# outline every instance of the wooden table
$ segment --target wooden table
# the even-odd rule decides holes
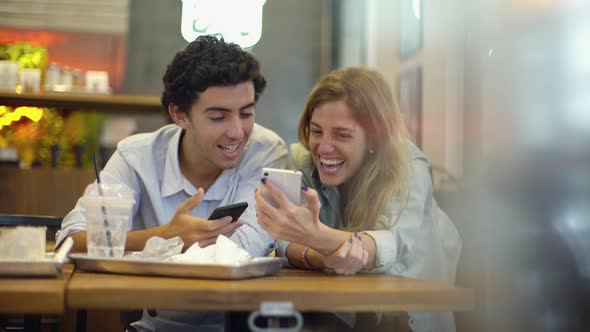
[[[63,267],[62,273],[57,277],[42,277],[36,278],[20,277],[10,278],[0,277],[0,315],[23,315],[24,331],[41,331],[41,316],[50,315],[62,316],[65,312],[65,291],[69,280],[74,270],[73,265],[68,264]]]
[[[66,299],[67,306],[72,309],[94,309],[127,310],[146,308],[205,311],[251,311],[258,310],[261,302],[291,302],[297,311],[462,311],[471,310],[474,304],[473,293],[468,289],[452,287],[439,283],[381,275],[336,276],[317,272],[284,269],[278,275],[255,279],[228,281],[104,274],[76,271],[67,286]]]
[[[62,314],[65,309],[65,290],[69,279],[73,271],[73,265],[65,265],[61,275],[55,278],[50,277],[38,278],[0,278],[0,313],[5,314]]]

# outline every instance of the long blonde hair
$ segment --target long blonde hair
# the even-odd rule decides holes
[[[390,220],[392,211],[391,205],[394,200],[399,200],[403,209],[407,200],[407,182],[409,178],[408,149],[408,133],[401,114],[393,97],[390,87],[381,74],[373,70],[359,67],[350,67],[331,72],[325,76],[315,85],[308,98],[300,120],[298,134],[300,142],[309,150],[310,121],[314,110],[323,103],[342,99],[352,111],[353,118],[365,129],[368,143],[373,151],[366,154],[365,160],[358,171],[346,184],[345,201],[341,203],[345,228],[351,231],[356,231],[376,229],[379,216],[384,213]]]

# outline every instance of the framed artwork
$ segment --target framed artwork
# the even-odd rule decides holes
[[[412,141],[419,147],[421,147],[422,133],[422,70],[420,66],[416,66],[408,69],[400,73],[397,82],[398,101],[400,109],[403,115]]]
[[[410,56],[417,52],[422,47],[423,31],[423,19],[422,10],[423,0],[400,0],[399,3],[400,7],[399,14],[399,54],[402,59]]]

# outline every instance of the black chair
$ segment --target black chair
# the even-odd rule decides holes
[[[61,229],[62,218],[51,216],[23,215],[4,215],[0,214],[0,227],[21,226],[43,226],[47,227],[47,240],[54,240],[55,233],[60,227]],[[5,331],[2,329],[10,330],[37,331],[41,330],[41,325],[49,324],[50,331],[57,331],[57,325],[58,319],[51,317],[46,317],[42,319],[42,315],[24,315],[24,317],[4,316],[0,315],[0,331]]]
[[[24,215],[23,215],[0,215],[0,226],[45,226],[53,228],[61,228],[62,218],[51,216]]]

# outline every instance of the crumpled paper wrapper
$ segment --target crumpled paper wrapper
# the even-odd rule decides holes
[[[146,243],[144,249],[140,252],[135,252],[125,256],[129,258],[141,258],[152,259],[165,260],[173,256],[181,253],[183,248],[184,244],[183,240],[178,236],[167,240],[161,237],[153,236]]]
[[[189,247],[185,253],[181,253],[184,243],[180,237],[177,237],[166,240],[162,238],[154,236],[148,240],[143,251],[130,254],[124,257],[168,261],[178,263],[235,265],[250,262],[253,258],[248,252],[241,248],[234,242],[223,235],[219,235],[215,244],[202,248],[196,243]]]
[[[250,262],[253,258],[248,252],[241,248],[234,242],[228,238],[222,235],[219,235],[215,244],[204,248],[202,248],[196,243],[191,246],[185,253],[170,257],[168,260],[170,261],[182,263],[198,263],[202,264],[207,263],[212,264],[235,265]]]

